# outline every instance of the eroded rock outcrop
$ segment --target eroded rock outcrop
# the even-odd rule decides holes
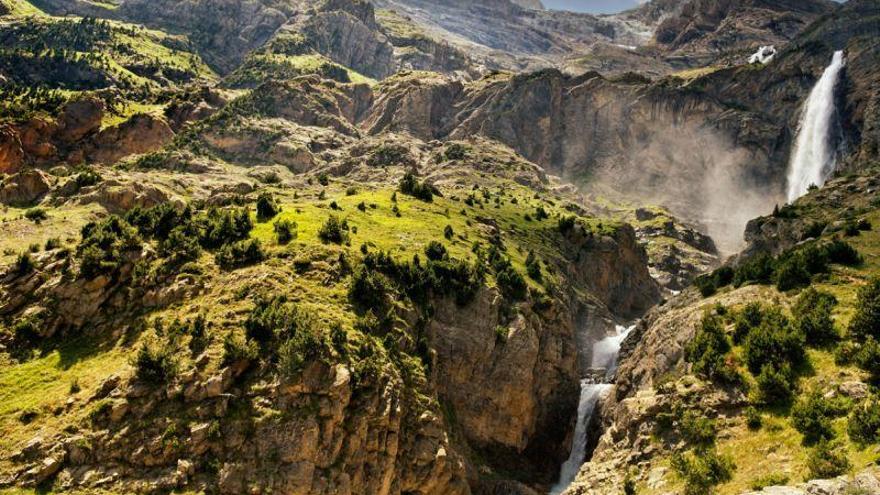
[[[11,205],[29,205],[37,201],[48,193],[51,187],[51,181],[49,176],[40,170],[28,169],[11,176],[5,178],[0,181],[0,203]]]

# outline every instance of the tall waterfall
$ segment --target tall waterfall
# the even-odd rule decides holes
[[[788,201],[792,202],[806,193],[811,185],[822,186],[834,170],[836,163],[836,148],[833,142],[832,132],[837,122],[837,113],[834,100],[834,91],[845,62],[843,51],[834,52],[832,61],[812,90],[803,108],[797,137],[790,161],[788,179]]]
[[[587,438],[587,429],[597,404],[613,386],[607,382],[612,379],[616,370],[618,356],[622,342],[635,326],[627,327],[617,326],[615,334],[595,343],[592,349],[591,368],[605,368],[604,383],[596,383],[591,379],[582,380],[580,386],[580,394],[577,419],[572,446],[569,457],[561,467],[559,480],[551,489],[550,495],[559,495],[567,489],[576,476],[586,456]]]

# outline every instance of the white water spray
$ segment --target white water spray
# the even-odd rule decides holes
[[[608,383],[595,383],[590,379],[581,380],[577,419],[572,447],[568,458],[561,467],[559,481],[551,488],[550,495],[558,495],[564,492],[575,478],[586,456],[587,440],[587,430],[597,404],[608,392],[613,386]],[[607,337],[593,345],[591,360],[591,368],[605,368],[605,382],[611,381],[616,370],[619,352],[622,343],[635,326],[627,327],[617,326],[615,335]]]
[[[836,51],[830,64],[812,90],[803,108],[797,137],[791,158],[788,177],[788,201],[792,202],[807,193],[811,185],[822,186],[834,170],[836,163],[836,148],[832,142],[832,132],[837,118],[834,97],[834,91],[845,63],[843,51]]]

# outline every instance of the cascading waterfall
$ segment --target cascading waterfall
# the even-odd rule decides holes
[[[836,149],[834,145],[832,132],[837,122],[837,115],[834,98],[834,91],[845,63],[843,51],[836,51],[830,64],[812,90],[803,108],[798,133],[790,162],[788,178],[788,201],[792,202],[805,194],[811,185],[822,186],[834,170],[836,163]]]
[[[591,367],[596,369],[605,368],[603,383],[595,383],[595,379],[587,379],[581,380],[577,419],[572,446],[569,457],[561,467],[559,480],[550,491],[550,495],[559,495],[566,490],[576,476],[586,456],[587,438],[587,429],[597,404],[613,386],[609,382],[613,377],[616,370],[619,352],[622,343],[635,326],[625,327],[617,325],[615,334],[593,344],[591,360]]]

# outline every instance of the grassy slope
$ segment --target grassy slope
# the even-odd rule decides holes
[[[753,482],[768,475],[781,474],[789,477],[789,483],[798,483],[809,479],[806,464],[808,449],[802,443],[802,435],[792,426],[788,409],[762,409],[765,424],[758,432],[746,428],[744,416],[719,421],[720,433],[717,450],[734,458],[737,467],[731,481],[718,487],[718,495],[734,495],[750,490]],[[866,261],[859,267],[833,265],[830,275],[815,277],[812,287],[835,294],[839,302],[833,313],[837,328],[844,333],[855,310],[858,288],[870,278],[880,276],[880,221],[880,210],[873,209],[858,217],[868,219],[876,228],[854,237],[847,237],[846,241],[856,247]],[[808,349],[809,362],[799,382],[800,394],[816,388],[826,390],[837,384],[849,381],[865,381],[868,375],[854,366],[838,366],[835,361],[832,349]],[[877,457],[876,446],[860,447],[851,442],[846,433],[847,417],[834,419],[835,436],[845,442],[854,473],[876,463]],[[836,218],[836,211],[810,202],[809,197],[800,206],[803,215],[820,218]],[[775,301],[785,307],[793,304],[799,292],[781,293],[773,287],[765,287],[766,297],[759,302]],[[726,288],[720,295],[703,300],[700,307],[712,307],[720,297],[735,297],[736,289]],[[742,349],[738,345],[733,351],[741,355]],[[659,464],[668,467],[668,458]],[[862,208],[871,208],[866,204],[862,204]],[[646,489],[645,493],[654,493]]]
[[[0,3],[9,10],[9,16],[22,16],[45,15],[40,9],[36,7],[26,0],[0,0]]]
[[[393,187],[361,184],[353,195],[346,194],[352,184],[335,178],[327,188],[317,184],[295,189],[274,189],[284,211],[270,222],[257,223],[251,235],[262,241],[270,256],[264,263],[231,272],[218,269],[211,254],[204,254],[199,262],[211,289],[170,309],[144,314],[145,322],[160,317],[167,321],[207,311],[213,343],[209,354],[219,358],[224,333],[241,331],[240,318],[252,307],[247,295],[263,292],[285,294],[319,316],[325,328],[336,322],[343,325],[353,343],[370,338],[354,329],[355,316],[347,299],[347,276],[339,280],[328,279],[331,264],[343,253],[357,259],[361,243],[368,243],[372,249],[387,250],[400,260],[410,260],[415,253],[424,257],[423,247],[433,240],[443,241],[453,257],[475,259],[470,247],[476,241],[488,246],[488,230],[476,217],[492,218],[504,233],[504,241],[516,269],[525,274],[525,258],[532,249],[546,262],[561,262],[556,215],[567,214],[562,205],[535,198],[533,190],[506,180],[487,179],[493,199],[482,205],[467,206],[462,199],[471,192],[470,188],[453,191],[428,203],[397,192],[398,218],[392,211]],[[38,434],[48,436],[80,421],[90,408],[84,401],[110,373],[129,373],[131,356],[140,341],[151,336],[151,331],[141,333],[125,332],[124,338],[104,336],[101,347],[90,347],[82,341],[64,344],[43,356],[22,363],[8,362],[0,364],[0,399],[12,396],[16,399],[0,409],[0,457],[5,457]],[[47,208],[49,219],[38,225],[19,217],[23,212],[12,208],[4,213],[19,235],[3,240],[9,249],[6,262],[33,243],[43,243],[49,236],[76,239],[80,226],[102,212],[97,207]],[[317,230],[331,214],[347,219],[352,229],[350,246],[323,245],[317,237]],[[281,219],[296,221],[298,236],[292,243],[283,246],[276,243],[271,222]],[[583,221],[596,232],[613,233],[618,224],[585,217]],[[541,204],[551,215],[543,221],[524,219]],[[28,425],[18,419],[22,410],[37,410],[39,417]],[[70,411],[56,416],[51,412],[72,397],[77,401]],[[449,224],[456,232],[453,240],[444,240],[444,229]],[[545,270],[545,283],[556,284],[559,277]],[[77,394],[70,394],[70,385],[75,379],[83,389]],[[312,268],[303,272],[297,269],[297,262],[309,262]],[[362,212],[356,207],[360,202],[373,206]],[[340,210],[334,211],[328,206],[335,200]],[[496,206],[493,198],[505,191]],[[541,287],[536,281],[529,280],[532,287]],[[323,190],[326,199],[318,199]]]

